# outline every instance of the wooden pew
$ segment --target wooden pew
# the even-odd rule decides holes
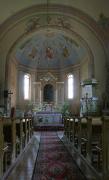
[[[74,119],[74,147],[78,149],[79,135],[79,119],[80,118],[76,117]]]
[[[102,161],[103,167],[102,165],[103,169],[102,167],[103,171],[103,175],[104,179],[105,180],[109,179],[109,116],[106,117],[106,116],[102,118],[102,157],[103,161],[102,159],[103,163]]]
[[[29,141],[32,136],[33,132],[32,123],[32,119],[31,117],[23,119],[17,118],[18,119],[12,118],[4,118],[4,117],[0,119],[0,178],[1,180],[4,174],[5,174],[15,161],[18,156],[23,150]]]
[[[79,125],[78,140],[78,148],[80,153],[85,157],[87,156],[87,152],[88,140],[88,130],[87,132],[88,128],[88,119],[84,117],[85,118],[79,118]]]
[[[21,124],[22,119],[16,119],[16,157],[19,155],[22,150],[22,122]]]
[[[3,118],[3,135],[4,147],[3,162],[3,170],[4,172],[7,171],[7,170],[11,164],[15,161],[15,156],[16,150],[15,152],[16,144],[16,132],[15,121],[13,118],[12,120],[9,118]]]
[[[74,141],[74,118],[72,118],[74,117],[70,118],[69,127],[69,139],[72,144]]]
[[[69,142],[69,143],[73,144],[74,149],[81,155],[79,156],[84,158],[85,162],[89,165],[90,165],[91,169],[95,169],[95,170],[98,174],[98,175],[101,179],[105,180],[109,179],[109,117],[93,117],[77,118],[79,117],[74,118],[70,117],[71,118],[67,118],[64,120],[65,126],[65,137],[66,135]]]
[[[64,132],[65,136],[69,139],[69,124],[70,120],[69,122],[69,117],[64,117]]]
[[[67,121],[67,119],[64,115],[63,117],[64,129],[64,134],[66,137],[67,127],[67,123],[66,125]]]
[[[92,136],[91,141],[92,149],[91,147],[92,152],[91,161],[92,165],[99,171],[101,171],[102,167],[102,134],[103,128],[102,124],[103,125],[101,117],[96,118],[98,117],[94,118],[92,118],[92,128],[91,126],[92,130],[91,135]]]
[[[4,119],[0,118],[0,180],[3,175],[3,156],[5,149],[3,139],[3,120]]]

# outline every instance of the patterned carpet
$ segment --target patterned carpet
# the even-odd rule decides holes
[[[60,129],[60,131],[64,130],[64,125],[62,124],[48,124],[46,125],[40,125],[34,126],[34,130],[37,131],[59,131]]]
[[[65,147],[58,137],[56,132],[51,131],[45,132],[47,131],[43,131],[42,133],[41,131],[41,138],[39,150],[36,161],[33,174],[32,180],[86,180],[86,179],[78,168],[73,160],[71,155],[70,155]]]

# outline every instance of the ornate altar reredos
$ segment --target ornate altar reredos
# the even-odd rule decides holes
[[[86,115],[93,115],[91,116],[95,115],[94,116],[98,114],[99,114],[99,102],[98,98],[96,94],[96,88],[98,83],[96,79],[88,79],[84,81],[81,84],[82,89],[81,90],[80,108],[80,114],[81,116]]]
[[[55,75],[50,72],[47,72],[47,73],[39,75],[38,81],[35,84],[35,92],[34,103],[35,101],[34,108],[34,125],[50,125],[62,124],[62,115],[60,111],[61,108],[64,101],[64,82],[59,82],[57,77],[55,77]]]
[[[35,83],[34,94],[34,101],[39,107],[39,105],[43,106],[43,110],[45,107],[46,111],[48,109],[50,110],[51,107],[55,106],[62,105],[64,101],[64,82],[59,82],[57,77],[56,77],[50,72],[48,72],[44,74],[41,74],[39,78],[38,77],[38,81]],[[48,104],[50,105],[47,105]]]

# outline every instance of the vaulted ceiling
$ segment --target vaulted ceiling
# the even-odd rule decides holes
[[[6,37],[3,41],[4,41],[4,45],[5,53],[7,50],[7,54],[11,54],[11,50],[13,51],[12,54],[19,63],[28,66],[32,68],[62,68],[77,64],[86,57],[89,52],[91,57],[91,52],[96,50],[93,48],[94,38],[98,39],[103,37],[99,35],[99,28],[95,26],[98,25],[96,22],[99,18],[100,12],[108,16],[108,4],[106,0],[102,1],[102,0],[66,0],[61,1],[57,0],[25,0],[19,1],[15,0],[5,1],[7,0],[2,1],[0,0],[0,20],[1,26],[0,31],[2,35]]]
[[[61,4],[71,6],[81,10],[82,11],[91,16],[95,19],[97,19],[100,13],[104,13],[106,15],[104,16],[109,16],[109,1],[105,0],[8,0],[10,1],[4,0],[0,0],[0,24],[1,24],[8,18],[15,14],[21,10],[23,10],[29,7],[39,4],[47,4],[47,1],[50,4]]]
[[[80,60],[83,59],[87,52],[84,47],[80,45],[80,43],[76,41],[63,32],[58,30],[51,29],[49,28],[50,29],[41,30],[40,32],[38,31],[35,35],[28,39],[27,39],[18,46],[15,56],[19,63],[33,68],[35,67],[38,68],[63,68],[80,63]]]

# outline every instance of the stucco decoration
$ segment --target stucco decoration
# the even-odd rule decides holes
[[[70,19],[69,21],[67,17],[66,19],[66,16],[52,14],[52,15],[43,14],[41,15],[36,15],[27,20],[25,29],[26,33],[33,32],[31,31],[37,30],[37,28],[45,26],[56,26],[68,29],[71,29],[72,27],[71,22],[70,24]]]
[[[98,24],[99,24],[102,29],[105,33],[106,38],[108,38],[109,40],[109,17],[106,17],[102,12],[99,16]]]
[[[102,28],[107,29],[108,28],[109,30],[109,18],[107,17],[102,13],[99,15],[99,21],[98,22]]]
[[[51,81],[56,81],[58,79],[51,73],[49,72],[44,75],[41,75],[40,81],[50,82]]]

